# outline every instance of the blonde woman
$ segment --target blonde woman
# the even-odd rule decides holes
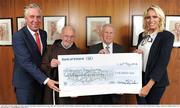
[[[169,83],[167,72],[167,67],[170,57],[173,46],[174,39],[174,35],[171,32],[164,30],[164,23],[165,15],[161,8],[160,7],[155,5],[150,5],[152,6],[148,7],[144,14],[143,24],[144,32],[140,33],[138,41],[138,45],[136,50],[134,51],[141,54],[142,54],[143,58],[142,82],[143,84],[142,88],[140,92],[137,96],[137,103],[140,104],[159,104],[162,96],[166,88],[166,87]]]

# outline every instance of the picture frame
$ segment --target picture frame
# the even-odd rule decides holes
[[[167,15],[166,18],[165,25],[165,29],[169,31],[174,34],[174,40],[173,47],[180,47],[180,16],[172,15]]]
[[[48,45],[52,45],[56,39],[60,39],[60,36],[61,30],[66,24],[66,16],[44,16],[43,19],[44,30],[47,31],[47,43]]]
[[[16,17],[16,20],[17,24],[16,22],[17,26],[17,30],[19,30],[25,26],[26,26],[25,18],[23,17]]]
[[[111,22],[111,16],[86,16],[86,42],[87,46],[90,46],[98,43],[101,42],[100,35],[101,29],[104,24],[110,24]]]
[[[0,18],[0,45],[12,45],[12,18]]]
[[[138,42],[138,38],[140,33],[144,31],[143,28],[143,16],[141,15],[133,15],[132,18],[132,46],[137,46]]]

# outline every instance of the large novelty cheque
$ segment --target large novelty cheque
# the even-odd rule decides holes
[[[90,95],[111,94],[138,94],[142,86],[142,56],[141,54],[133,53],[119,53],[117,54],[95,54],[73,55],[58,55],[58,60],[60,61],[60,65],[58,66],[59,76],[59,85],[60,89],[59,96],[62,97],[72,97]]]

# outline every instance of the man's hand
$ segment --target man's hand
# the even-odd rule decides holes
[[[48,87],[58,92],[61,90],[54,84],[60,84],[58,82],[51,79],[49,79],[49,81],[47,83]]]
[[[52,59],[51,62],[51,64],[50,64],[52,68],[56,67],[61,63],[56,59]]]
[[[109,54],[109,51],[106,49],[101,49],[99,52],[99,54]]]

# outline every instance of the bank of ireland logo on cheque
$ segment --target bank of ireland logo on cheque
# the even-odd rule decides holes
[[[87,56],[86,59],[87,61],[92,60],[93,60],[93,57],[91,56]]]

